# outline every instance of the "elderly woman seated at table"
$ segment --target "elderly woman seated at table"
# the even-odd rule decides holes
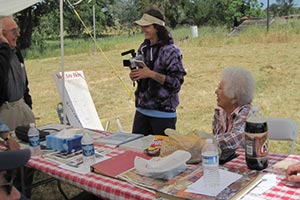
[[[217,99],[217,107],[215,110],[212,127],[213,129],[213,134],[215,138],[217,143],[222,151],[220,158],[220,164],[222,161],[225,162],[235,156],[235,150],[244,145],[244,134],[245,122],[252,114],[252,107],[251,102],[252,102],[255,90],[255,81],[253,77],[250,72],[245,69],[238,67],[230,67],[224,69],[221,76],[221,80],[218,87],[215,92]]]

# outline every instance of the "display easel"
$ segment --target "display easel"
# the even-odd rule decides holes
[[[65,95],[64,93],[65,102],[64,109],[69,122],[72,126],[85,128],[97,130],[104,130],[95,107],[93,100],[91,96],[84,76],[83,71],[65,71],[64,73],[65,85],[64,83]],[[63,97],[63,85],[62,83],[63,79],[61,71],[54,74],[54,78],[61,98]]]

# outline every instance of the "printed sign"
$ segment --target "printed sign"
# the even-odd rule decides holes
[[[65,104],[64,106],[65,112],[68,118],[70,125],[77,127],[87,128],[91,129],[100,130],[104,130],[95,107],[86,82],[84,76],[83,71],[68,71],[64,72],[65,78],[65,92],[64,96],[65,100],[64,99]],[[63,79],[62,74],[63,73],[59,72],[54,74],[54,78],[61,98],[63,98]]]

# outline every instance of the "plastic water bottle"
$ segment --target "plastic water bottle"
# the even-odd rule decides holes
[[[30,123],[30,126],[28,132],[29,146],[31,153],[32,156],[40,156],[41,154],[41,150],[39,136],[39,132],[35,126],[35,124],[34,123]]]
[[[206,186],[207,187],[211,188],[219,186],[220,179],[219,174],[219,159],[218,150],[217,146],[213,143],[212,139],[206,139],[206,143],[202,149],[201,153],[202,157],[202,162],[204,179]]]
[[[82,147],[83,159],[83,163],[85,167],[85,168],[89,168],[91,165],[95,163],[95,154],[93,140],[91,136],[87,133],[86,132],[82,138],[81,143]]]

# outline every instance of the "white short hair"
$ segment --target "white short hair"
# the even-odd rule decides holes
[[[254,97],[254,94],[256,85],[255,80],[252,75],[249,71],[243,68],[239,67],[229,67],[224,69],[221,76],[221,80],[223,81],[224,85],[224,93],[227,97],[232,98],[236,98],[238,105],[242,105],[249,104],[251,103]]]

